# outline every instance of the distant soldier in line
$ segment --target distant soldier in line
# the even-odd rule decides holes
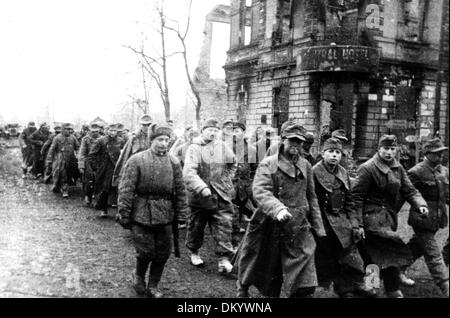
[[[69,185],[71,163],[76,159],[75,153],[79,148],[79,144],[75,136],[70,134],[71,125],[67,123],[62,125],[62,133],[56,136],[53,140],[47,156],[46,162],[47,170],[51,169],[53,176],[53,184],[52,191],[55,193],[61,192],[63,198],[67,198],[69,195],[68,189]]]
[[[80,131],[75,133],[75,136],[80,144],[81,144],[82,139],[89,133],[89,125],[83,124],[81,129]]]
[[[26,175],[31,171],[33,164],[33,149],[30,140],[31,135],[37,130],[34,122],[30,121],[28,124],[27,128],[25,128],[19,136],[19,143],[21,147],[23,161],[22,159],[22,166],[21,164],[23,174],[22,178],[26,178]]]
[[[409,265],[412,260],[411,251],[401,238],[397,231],[398,223],[398,200],[400,196],[410,203],[412,207],[425,216],[428,212],[427,204],[421,195],[415,188],[408,177],[406,172],[396,158],[398,143],[395,135],[383,135],[379,141],[378,151],[371,159],[364,163],[358,168],[356,180],[352,190],[358,215],[362,215],[365,234],[364,246],[360,251],[366,264],[376,264],[380,270],[381,276],[384,282],[384,288],[388,298],[403,298],[403,294],[400,288],[400,268]]]
[[[408,171],[408,175],[412,183],[421,194],[428,204],[429,214],[425,217],[421,214],[413,207],[410,209],[408,222],[412,227],[414,231],[414,235],[408,244],[412,250],[414,259],[415,260],[423,256],[430,272],[436,284],[441,290],[445,297],[449,297],[449,282],[448,271],[444,262],[439,245],[436,240],[436,232],[440,229],[445,228],[448,224],[448,213],[446,205],[449,203],[449,175],[448,168],[441,165],[444,157],[444,153],[449,148],[444,146],[439,138],[435,138],[426,142],[423,147],[424,161],[416,165]]]
[[[258,166],[253,184],[253,193],[258,204],[258,208],[251,219],[237,257],[238,271],[238,297],[249,297],[248,288],[253,285],[266,297],[279,297],[283,286],[288,297],[294,298],[313,297],[317,283],[317,278],[314,257],[316,247],[315,236],[320,239],[326,236],[315,191],[313,175],[311,166],[301,155],[302,143],[305,139],[304,128],[294,123],[284,129],[279,151],[274,155],[266,157]]]
[[[133,133],[124,146],[117,161],[116,165],[114,169],[113,182],[113,186],[118,186],[120,181],[122,170],[125,165],[127,160],[133,155],[145,150],[149,149],[150,145],[150,141],[148,137],[148,130],[152,122],[152,118],[148,115],[143,115],[139,121],[140,127],[138,131]]]
[[[33,154],[33,165],[32,174],[37,178],[41,177],[44,173],[45,169],[45,157],[41,153],[42,148],[44,144],[48,139],[50,134],[49,127],[46,123],[43,123],[38,130],[33,133],[30,137],[30,143],[32,144],[34,156]]]
[[[88,160],[89,153],[91,148],[93,144],[100,136],[99,132],[100,128],[99,123],[93,122],[90,126],[89,133],[82,138],[81,144],[78,156],[78,168],[82,176],[83,187],[83,191],[85,195],[85,203],[88,207],[92,202],[92,198],[94,191],[95,175]]]
[[[119,222],[124,228],[133,230],[133,239],[137,254],[136,261],[136,269],[133,281],[134,288],[138,294],[145,294],[145,278],[148,267],[151,261],[149,277],[147,287],[147,293],[149,297],[159,298],[163,296],[158,287],[166,262],[170,255],[172,244],[171,240],[172,232],[172,225],[179,217],[184,218],[187,207],[185,189],[183,182],[181,166],[176,158],[168,154],[168,146],[172,129],[166,125],[153,124],[150,129],[149,135],[151,142],[151,148],[132,156],[125,165],[119,188],[119,195],[118,204],[120,217]]]
[[[233,242],[236,246],[238,243],[238,238],[235,234],[240,233],[244,233],[245,229],[241,228],[240,225],[242,217],[250,218],[256,209],[256,202],[253,197],[253,193],[251,188],[258,164],[257,157],[256,148],[249,144],[244,135],[246,130],[246,125],[241,122],[235,122],[233,128],[233,135],[234,139],[232,147],[234,153],[236,157],[237,165],[237,170],[233,182],[236,193],[236,195],[233,202],[236,206],[233,222]]]
[[[322,150],[322,160],[313,167],[313,172],[317,197],[327,237],[318,241],[315,256],[319,285],[328,288],[334,281],[334,291],[342,298],[354,298],[356,293],[371,297],[376,296],[376,291],[365,286],[364,281],[365,268],[357,247],[358,243],[364,239],[364,233],[362,215],[358,215],[354,205],[351,189],[350,179],[346,170],[339,164],[343,150],[341,142],[335,138],[331,138],[324,142]]]
[[[219,272],[231,273],[232,267],[230,260],[234,253],[234,249],[232,245],[232,223],[233,213],[232,200],[234,196],[233,180],[236,170],[236,163],[234,153],[217,136],[220,130],[219,123],[216,119],[210,118],[202,125],[201,137],[197,138],[189,147],[186,156],[183,172],[184,180],[188,193],[188,203],[190,207],[190,213],[187,234],[186,245],[190,251],[190,263],[195,266],[202,266],[204,263],[198,252],[203,243],[205,226],[209,224],[214,239],[216,243],[216,254],[219,258],[218,268]]]
[[[115,193],[113,188],[112,181],[115,166],[119,157],[122,145],[122,139],[118,137],[118,128],[116,124],[112,124],[107,127],[106,135],[97,139],[93,144],[88,155],[88,161],[95,174],[95,190],[94,190],[96,202],[95,203],[95,208],[102,211],[101,216],[102,218],[106,218],[108,214],[108,200],[110,195]]]
[[[118,135],[123,141],[124,146],[125,146],[129,139],[128,133],[126,129],[125,131],[125,126],[123,124],[119,123],[118,126],[118,128],[120,132]]]
[[[41,154],[45,161],[46,160],[48,153],[49,150],[54,138],[59,134],[61,133],[62,129],[62,125],[59,123],[54,123],[54,132],[49,134],[48,138],[45,142],[41,149]],[[49,183],[52,177],[52,175],[51,166],[47,166],[44,173],[44,183]]]
[[[190,126],[185,129],[183,141],[180,137],[169,152],[178,158],[180,162],[182,167],[184,167],[184,162],[186,154],[188,148],[192,143],[195,138],[199,137],[199,132],[191,126]]]
[[[302,153],[302,155],[313,167],[316,161],[312,154],[310,152],[311,148],[314,143],[314,134],[308,132],[305,136],[305,141],[303,144]]]
[[[179,138],[176,134],[174,130],[174,121],[169,119],[167,122],[167,125],[172,129],[172,133],[170,139],[169,145],[168,147],[169,151],[170,151],[176,142]]]

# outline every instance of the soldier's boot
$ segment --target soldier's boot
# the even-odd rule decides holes
[[[377,290],[368,286],[364,283],[355,283],[354,288],[355,292],[361,296],[364,297],[373,298],[377,297]]]
[[[415,281],[412,279],[406,276],[405,272],[401,272],[400,275],[400,281],[402,285],[409,287],[413,287],[415,285]]]
[[[163,297],[163,293],[158,289],[158,283],[155,282],[151,279],[149,279],[147,287],[147,296],[150,298],[161,298]]]
[[[146,273],[149,265],[149,260],[143,257],[137,257],[136,260],[136,270],[134,274],[133,272],[133,287],[137,294],[140,295],[145,295],[146,291],[145,280]]]
[[[89,198],[90,197],[86,195],[84,199],[85,204],[86,206],[90,206],[91,204],[91,199]]]
[[[203,260],[201,258],[198,254],[197,252],[191,252],[190,259],[191,264],[197,267],[202,267],[204,264]]]
[[[445,281],[439,284],[439,288],[440,288],[442,293],[445,297],[449,298],[449,281],[447,281],[449,280]]]
[[[231,264],[229,259],[227,258],[229,257],[221,257],[218,263],[218,269],[219,273],[231,273],[233,269],[233,265]]]
[[[145,278],[142,276],[137,275],[139,274],[134,273],[132,274],[133,278],[133,287],[137,294],[139,295],[143,295],[146,293],[145,282]]]
[[[241,285],[239,281],[236,282],[237,290],[237,298],[249,298],[249,286],[243,285]]]
[[[64,198],[68,198],[69,196],[68,187],[67,185],[63,185],[61,189],[62,197]]]

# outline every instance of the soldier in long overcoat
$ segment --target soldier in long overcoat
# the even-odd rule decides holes
[[[67,123],[62,125],[62,132],[54,138],[48,152],[46,162],[47,170],[51,167],[53,183],[52,191],[55,193],[61,191],[63,198],[67,198],[69,195],[68,188],[70,181],[70,173],[71,165],[76,159],[76,152],[79,148],[79,144],[76,138],[70,132],[71,125]]]
[[[112,181],[114,169],[120,154],[122,144],[122,140],[117,136],[118,132],[117,126],[114,124],[109,125],[105,136],[98,138],[93,144],[88,156],[88,161],[95,174],[95,188],[94,192],[96,201],[95,208],[102,211],[101,217],[107,217],[108,209],[108,197],[115,193]]]
[[[232,272],[232,267],[230,260],[234,253],[234,249],[232,245],[232,221],[233,213],[232,200],[234,196],[233,180],[236,170],[236,160],[232,150],[227,147],[224,142],[217,137],[219,130],[219,122],[212,118],[205,121],[202,127],[202,134],[189,147],[187,151],[183,173],[185,184],[188,191],[188,202],[190,209],[186,245],[191,252],[190,259],[191,265],[200,266],[204,264],[198,252],[203,243],[205,226],[209,224],[216,246],[215,254],[219,257],[218,272]]]
[[[304,138],[303,127],[296,124],[286,128],[282,136],[283,141],[277,154],[265,158],[258,167],[253,184],[253,191],[258,207],[250,221],[237,257],[238,275],[238,297],[248,297],[248,288],[253,284],[264,296],[279,297],[283,284],[286,295],[290,297],[311,297],[317,285],[317,280],[314,257],[316,246],[314,234],[319,238],[326,236],[315,191],[313,175],[311,166],[301,155],[302,142]]]
[[[320,286],[328,288],[334,281],[334,290],[340,297],[351,298],[357,293],[367,296],[375,296],[376,292],[365,286],[363,279],[365,271],[363,261],[356,245],[364,238],[362,215],[358,215],[355,209],[353,198],[351,194],[351,187],[349,175],[345,169],[339,165],[343,148],[341,142],[335,138],[329,138],[324,144],[322,150],[323,159],[312,168],[315,182],[315,188],[327,237],[318,242],[316,253],[316,268]]]
[[[447,167],[441,166],[445,151],[449,148],[444,146],[439,138],[435,138],[426,142],[423,147],[424,161],[416,165],[408,171],[408,175],[412,183],[421,194],[428,204],[429,213],[425,218],[414,208],[410,209],[408,222],[412,227],[414,231],[414,235],[408,244],[412,250],[414,259],[424,256],[425,261],[430,272],[436,284],[441,290],[445,297],[449,297],[449,279],[448,272],[443,259],[439,245],[436,240],[436,232],[448,226],[448,216],[447,205],[449,202],[449,173]]]
[[[49,134],[49,135],[48,139],[44,142],[44,144],[41,149],[41,154],[45,161],[46,160],[48,153],[49,150],[54,138],[59,134],[61,133],[62,129],[62,125],[59,123],[54,123],[54,132]],[[51,165],[45,168],[44,177],[44,183],[49,183],[52,177]]]
[[[121,225],[132,230],[134,244],[137,252],[136,263],[136,271],[134,277],[134,288],[138,294],[143,294],[145,290],[145,275],[151,261],[151,265],[147,287],[148,296],[153,297],[163,296],[158,287],[166,262],[170,255],[172,245],[171,241],[172,231],[171,224],[179,218],[183,218],[187,207],[184,183],[182,177],[182,170],[179,162],[175,157],[168,154],[168,147],[172,130],[169,126],[154,124],[150,128],[149,137],[152,142],[150,149],[132,156],[126,163],[119,187],[119,194],[118,205]]]
[[[89,153],[92,146],[99,137],[100,124],[95,122],[90,125],[88,134],[82,138],[79,152],[78,157],[78,168],[82,176],[83,187],[83,191],[85,195],[85,203],[89,206],[92,202],[92,198],[94,191],[95,175],[93,170],[88,159]]]
[[[19,136],[19,143],[21,147],[22,155],[22,164],[21,166],[23,174],[23,178],[25,178],[28,172],[32,169],[33,161],[33,150],[32,145],[30,141],[30,136],[37,130],[34,122],[29,122],[27,128],[24,129]]]
[[[118,160],[114,169],[113,182],[113,186],[119,186],[121,176],[123,168],[129,158],[133,155],[145,150],[149,149],[150,145],[150,141],[148,137],[148,130],[152,122],[152,118],[148,115],[143,115],[139,121],[140,127],[139,131],[132,133],[131,137],[126,142],[121,152]]]
[[[38,130],[33,133],[30,137],[30,143],[32,144],[34,156],[33,154],[33,167],[32,172],[36,177],[40,177],[44,174],[45,166],[45,157],[41,153],[42,148],[44,144],[48,139],[50,134],[48,125],[45,123],[43,123]]]
[[[241,220],[243,216],[250,218],[253,214],[256,208],[256,203],[253,197],[252,186],[253,181],[256,171],[258,165],[256,147],[250,145],[244,135],[246,128],[245,124],[241,122],[235,122],[233,125],[234,132],[231,146],[236,157],[237,163],[237,169],[233,183],[236,193],[236,195],[233,201],[236,207],[234,212],[233,227],[233,243],[237,245],[239,237],[235,233],[239,233],[246,231],[240,227]]]
[[[394,298],[403,298],[400,288],[400,267],[411,264],[412,258],[410,250],[402,240],[397,230],[398,224],[397,214],[399,210],[397,206],[400,195],[422,214],[428,213],[427,203],[412,184],[405,170],[396,159],[398,145],[396,135],[384,135],[380,139],[377,153],[373,157],[358,168],[356,181],[352,191],[358,215],[363,215],[364,229],[366,238],[364,248],[361,252],[366,264],[375,264],[379,267],[387,296]]]

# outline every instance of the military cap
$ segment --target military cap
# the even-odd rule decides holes
[[[172,128],[166,123],[167,124],[163,124],[153,123],[149,128],[149,136],[150,140],[152,140],[160,136],[166,135],[165,136],[171,137],[173,132]]]
[[[100,125],[95,122],[92,122],[89,127],[91,131],[99,131],[100,129]]]
[[[345,130],[341,129],[340,129],[333,131],[331,135],[332,138],[336,138],[342,141],[343,141],[347,142],[348,140],[347,136],[346,138],[346,134]]]
[[[398,145],[397,137],[394,135],[384,135],[380,138],[378,147],[397,147]]]
[[[240,128],[244,131],[246,131],[246,127],[245,123],[241,122],[235,122],[234,125],[235,128]]]
[[[285,122],[284,122],[281,127],[281,133],[283,133],[283,132],[287,127],[292,126],[296,124],[294,121],[290,120]]]
[[[146,114],[145,114],[140,117],[139,124],[144,125],[148,125],[152,124],[152,120],[153,121],[150,115]]]
[[[120,123],[117,123],[116,126],[117,131],[119,131],[120,132],[124,130],[124,125]]]
[[[203,124],[201,129],[202,131],[207,128],[216,128],[220,129],[219,125],[219,121],[215,118],[210,118],[206,120],[205,121]]]
[[[306,131],[305,128],[298,124],[294,123],[294,124],[286,126],[283,131],[281,137],[290,139],[291,138],[296,138],[302,141],[306,141],[305,140]]]
[[[61,129],[62,128],[62,124],[58,122],[54,122],[54,129],[56,130],[57,129]]]
[[[81,129],[84,130],[89,130],[89,125],[85,124],[83,124]]]
[[[73,129],[72,125],[69,123],[63,123],[62,125],[62,129]]]
[[[110,129],[114,130],[118,130],[117,124],[110,124],[106,127],[108,130],[112,130]]]
[[[47,127],[49,127],[45,121],[44,123],[42,123],[40,124],[40,128]]]
[[[305,135],[305,143],[312,144],[314,143],[314,134],[309,132],[308,131]]]
[[[439,138],[435,138],[425,142],[423,146],[423,150],[424,154],[431,153],[442,152],[440,151],[448,150],[449,148],[444,146],[444,145],[440,139]]]
[[[28,127],[35,127],[35,125],[36,127],[35,122],[31,121],[28,123]]]
[[[325,141],[323,147],[323,151],[325,151],[331,149],[336,149],[342,151],[342,149],[343,149],[341,140],[337,139],[338,138],[331,137]]]
[[[97,120],[95,120],[90,123],[90,127],[93,127],[91,126],[95,125],[100,128],[103,128],[105,124],[103,121]]]
[[[234,121],[231,119],[227,119],[229,120],[225,120],[222,124],[222,129],[226,127],[232,125],[230,126],[234,126]]]

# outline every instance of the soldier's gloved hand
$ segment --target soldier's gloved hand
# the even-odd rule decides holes
[[[419,213],[420,213],[422,217],[424,217],[428,216],[429,212],[428,208],[426,207],[420,207],[419,209]]]
[[[208,188],[206,188],[202,190],[201,195],[204,197],[208,197],[212,195],[211,190]]]
[[[277,214],[276,219],[280,222],[285,222],[289,221],[292,217],[292,214],[287,211],[289,210],[283,209]]]
[[[365,239],[365,233],[363,228],[353,228],[352,232],[353,236],[353,239],[354,243],[357,243]]]
[[[118,220],[117,220],[120,225],[125,229],[130,230],[132,224],[130,218],[126,218],[119,215],[118,216]]]

